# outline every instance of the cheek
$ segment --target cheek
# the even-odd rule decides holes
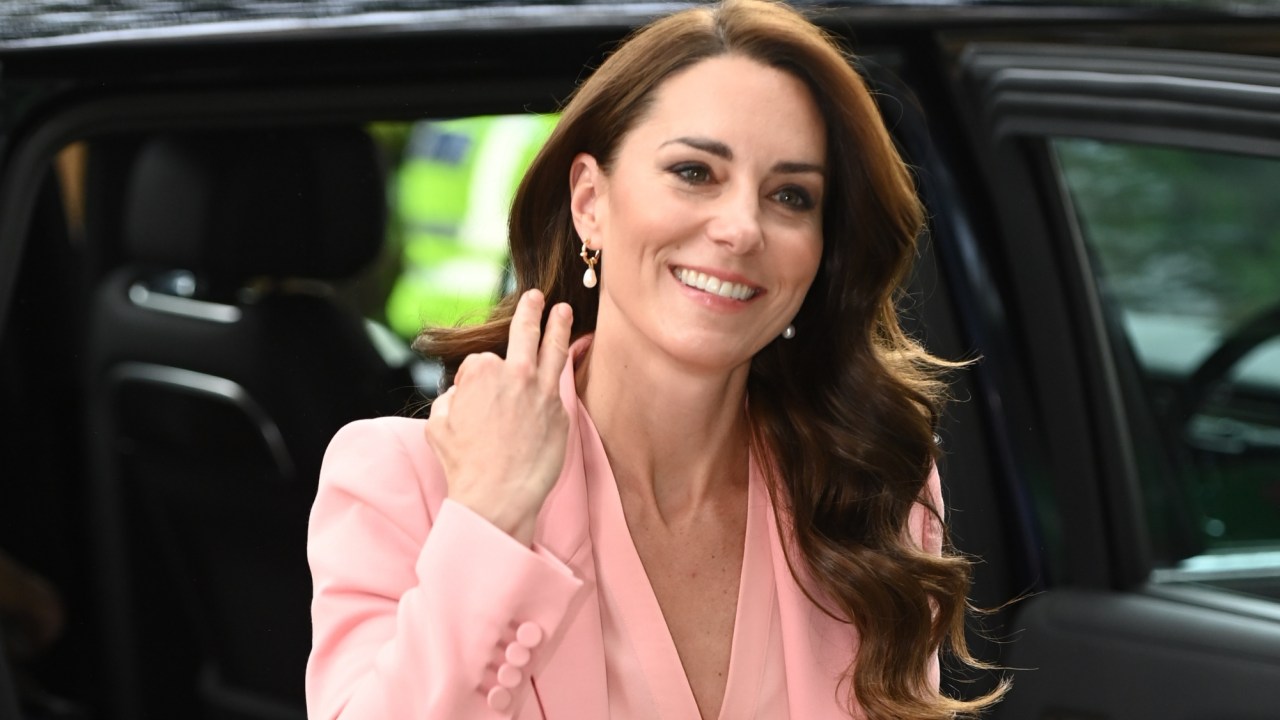
[[[806,236],[795,252],[796,260],[797,276],[802,278],[807,291],[807,286],[811,283],[816,275],[822,261],[823,240],[820,231],[815,237],[811,234]]]
[[[646,209],[646,203],[633,192],[620,193],[615,191],[608,198],[605,208],[605,222],[602,227],[604,239],[609,244],[608,253],[615,255],[629,254],[634,248],[634,237],[644,237],[644,230],[650,221]]]
[[[794,254],[795,263],[793,268],[796,291],[793,301],[795,306],[792,312],[798,312],[799,308],[811,290],[815,279],[821,266],[822,258],[822,243],[819,239],[817,242],[810,241],[796,248]]]
[[[652,237],[654,233],[662,233],[680,225],[680,220],[688,217],[688,213],[661,188],[643,187],[632,193],[627,202],[628,217],[633,227],[646,231],[645,237]]]

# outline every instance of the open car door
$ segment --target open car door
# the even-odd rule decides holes
[[[1011,327],[1024,339],[1035,410],[1007,420],[1034,429],[1041,449],[1031,451],[1033,489],[1047,554],[1058,559],[1044,580],[1049,589],[1014,608],[1016,639],[1002,660],[1016,671],[1014,689],[995,717],[1021,720],[1274,718],[1280,708],[1280,445],[1280,125],[1280,60],[1199,52],[972,41],[958,33],[943,41],[957,68],[953,93],[970,112],[967,128],[991,189],[1002,240],[987,248],[1010,272]]]

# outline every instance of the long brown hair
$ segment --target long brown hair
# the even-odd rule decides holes
[[[518,291],[499,302],[485,325],[424,331],[414,345],[421,353],[442,358],[450,377],[467,353],[504,351],[516,297],[527,288],[541,288],[550,304],[567,301],[574,309],[574,338],[594,330],[599,296],[581,284],[580,242],[570,215],[569,168],[578,152],[590,153],[607,173],[624,135],[644,117],[656,89],[667,77],[704,59],[732,53],[793,74],[807,83],[826,121],[829,158],[821,268],[794,322],[799,332],[794,340],[769,343],[752,361],[747,387],[754,452],[767,474],[783,537],[789,538],[791,570],[819,608],[857,628],[859,652],[846,673],[849,708],[860,706],[871,719],[940,719],[975,713],[995,702],[1004,689],[970,702],[947,698],[929,684],[927,658],[944,645],[962,664],[980,665],[966,650],[963,628],[970,573],[968,562],[960,556],[934,557],[917,548],[904,532],[911,506],[920,499],[937,449],[933,438],[945,390],[938,376],[951,365],[931,356],[901,330],[895,305],[913,259],[924,216],[911,176],[897,152],[866,87],[846,56],[823,32],[793,10],[767,0],[728,0],[716,6],[683,11],[645,27],[620,46],[576,91],[517,191],[510,219],[511,258]]]

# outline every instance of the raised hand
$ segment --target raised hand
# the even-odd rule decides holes
[[[535,289],[523,294],[512,318],[505,360],[490,352],[467,356],[461,364],[452,387],[435,400],[425,433],[445,472],[449,498],[463,504],[525,544],[531,543],[537,514],[562,470],[568,435],[568,417],[559,393],[559,379],[567,361],[573,310],[566,304],[557,304],[549,314],[545,335],[540,330],[540,319],[546,302],[541,292]]]

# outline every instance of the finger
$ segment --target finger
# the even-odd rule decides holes
[[[557,387],[568,358],[568,350],[572,324],[572,308],[566,303],[558,303],[552,309],[549,315],[545,332],[539,349],[538,374],[540,384],[549,391]]]
[[[523,294],[519,300],[510,325],[506,360],[510,366],[534,368],[536,363],[540,337],[541,314],[546,300],[540,290],[532,289]]]
[[[429,417],[441,419],[447,418],[449,410],[449,405],[454,395],[454,387],[450,388],[438,396],[432,402]]]

